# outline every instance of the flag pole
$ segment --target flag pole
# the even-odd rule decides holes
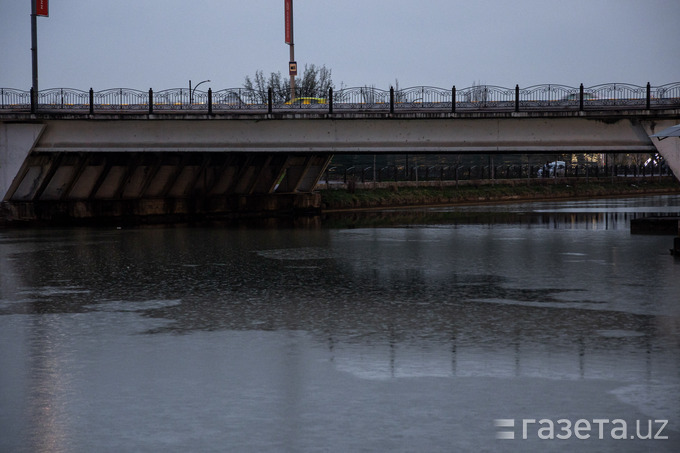
[[[290,40],[289,44],[290,48],[290,65],[294,64],[295,60],[294,51],[294,42],[293,19],[293,0],[290,0],[289,22],[290,32]],[[295,98],[295,73],[289,68],[290,75],[291,103]]]
[[[31,41],[32,63],[32,86],[33,92],[31,101],[33,106],[37,106],[38,94],[38,68],[37,33],[37,0],[31,0],[32,7],[31,18]]]

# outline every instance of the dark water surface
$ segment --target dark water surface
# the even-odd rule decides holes
[[[680,213],[680,196],[437,209],[326,218],[320,228],[185,228],[0,230],[0,452],[93,452],[282,451],[286,452],[415,451],[680,451],[680,260],[669,255],[672,236],[630,235],[629,219],[648,213]],[[608,419],[601,437],[594,423],[588,439],[543,440],[537,434],[542,419],[553,420],[556,435],[568,421]],[[515,419],[514,440],[498,439],[497,419]],[[616,418],[627,422],[626,440],[611,439]],[[634,439],[662,427],[656,420],[669,420],[658,439]],[[522,440],[522,419],[536,419],[526,438]]]

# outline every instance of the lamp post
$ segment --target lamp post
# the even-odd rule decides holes
[[[190,105],[193,104],[193,94],[196,89],[202,84],[207,82],[211,82],[211,80],[205,80],[200,82],[192,89],[191,79],[190,81],[189,79],[189,95],[190,93],[189,102]]]

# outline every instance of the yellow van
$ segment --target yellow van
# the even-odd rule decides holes
[[[299,97],[285,103],[287,105],[294,105],[301,104],[306,105],[321,104],[325,104],[327,103],[326,99],[313,97]]]

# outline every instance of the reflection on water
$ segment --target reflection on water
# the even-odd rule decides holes
[[[630,236],[629,220],[645,213],[679,213],[678,196],[603,201],[523,204],[355,214],[342,218],[325,218],[322,228],[208,228],[8,230],[0,232],[0,451],[224,450],[249,451],[377,451],[524,450],[524,444],[496,444],[494,418],[667,418],[672,439],[680,437],[680,264],[668,254],[669,236]],[[632,441],[624,447],[604,441],[579,445],[599,451],[619,451],[640,446]],[[677,443],[667,442],[653,447],[671,452]],[[565,445],[540,445],[540,449],[557,451]]]
[[[371,210],[325,214],[324,221],[326,226],[344,228],[403,225],[436,224],[453,225],[513,225],[524,228],[597,229],[611,229],[628,228],[630,220],[651,215],[676,215],[680,210],[678,198],[661,196],[656,197],[593,200],[585,202],[581,201],[514,203],[494,205],[492,209],[485,205],[389,210]]]

